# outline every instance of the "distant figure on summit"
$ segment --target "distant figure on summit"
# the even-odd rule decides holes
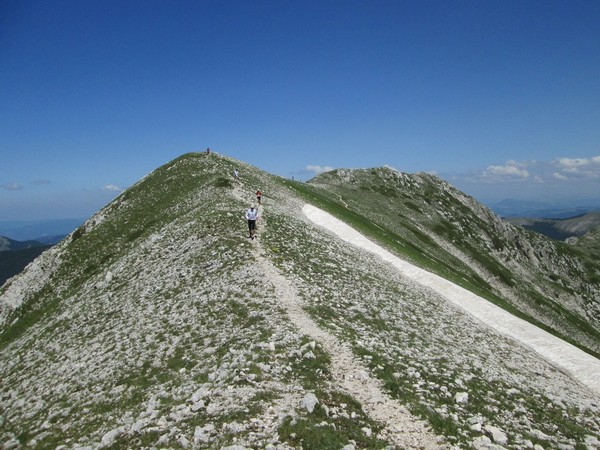
[[[208,149],[207,147],[206,152],[209,156],[211,152],[211,151],[209,147]]]
[[[245,218],[247,219],[250,237],[252,239],[254,239],[256,231],[256,222],[258,218],[258,210],[253,206],[252,206],[247,210],[245,214]]]

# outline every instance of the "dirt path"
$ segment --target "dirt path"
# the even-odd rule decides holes
[[[435,436],[427,427],[425,423],[411,414],[400,404],[383,391],[380,381],[371,377],[368,369],[356,358],[348,347],[327,331],[321,328],[302,308],[302,300],[292,283],[282,275],[266,256],[260,242],[260,234],[268,225],[268,216],[265,212],[265,207],[260,206],[261,217],[259,221],[259,237],[254,241],[253,250],[257,263],[267,279],[273,284],[279,302],[286,310],[292,322],[299,330],[319,343],[331,357],[331,374],[337,388],[360,402],[366,414],[374,420],[385,425],[385,430],[381,437],[403,448],[418,449],[439,449],[444,448],[439,437]]]

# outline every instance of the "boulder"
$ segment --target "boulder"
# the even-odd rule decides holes
[[[206,443],[210,442],[211,438],[211,434],[215,431],[215,426],[212,424],[208,424],[203,427],[196,426],[194,434],[194,443],[197,444]]]
[[[506,445],[508,441],[506,434],[500,429],[496,427],[489,425],[483,426],[483,430],[487,436],[488,436],[492,439],[494,443],[501,445]]]
[[[455,402],[461,404],[466,404],[468,401],[469,394],[466,392],[460,392],[455,395]]]
[[[309,413],[312,413],[317,403],[319,403],[318,399],[317,398],[314,393],[308,393],[304,396],[303,401],[303,406],[307,409]]]

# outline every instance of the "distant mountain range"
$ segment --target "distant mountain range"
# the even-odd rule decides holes
[[[33,240],[27,241],[17,241],[0,235],[0,252],[11,251],[16,251],[42,246],[40,245],[44,245],[38,241]]]
[[[19,273],[32,261],[44,251],[52,246],[38,241],[16,241],[0,235],[0,286],[9,278]]]
[[[68,234],[69,234],[85,221],[81,218],[76,218],[72,219],[40,220],[18,221],[0,221],[0,236],[4,236],[14,240],[21,241],[35,240],[45,244],[54,244],[58,242]]]
[[[517,217],[538,218],[561,219],[571,218],[585,214],[592,211],[600,210],[600,200],[592,201],[580,201],[568,203],[555,202],[551,203],[547,203],[523,200],[510,199],[506,199],[499,202],[487,202],[486,204],[498,215],[506,218]]]
[[[580,237],[600,226],[600,212],[590,212],[578,216],[564,219],[540,218],[522,218],[510,217],[505,219],[514,225],[521,226],[526,229],[532,230],[557,240],[565,240],[572,237]]]
[[[58,219],[53,220],[9,221],[0,221],[0,286],[7,280],[20,272],[32,261],[44,251],[62,240],[82,223],[85,219]]]

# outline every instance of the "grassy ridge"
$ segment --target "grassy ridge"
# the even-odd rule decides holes
[[[532,426],[555,437],[554,442],[581,444],[587,423],[588,433],[595,436],[600,426],[586,417],[585,397],[570,380],[522,349],[471,321],[437,298],[408,284],[371,258],[306,225],[297,208],[303,200],[325,209],[393,252],[477,292],[486,292],[491,286],[457,257],[444,252],[437,242],[412,216],[427,212],[424,203],[380,182],[348,195],[276,177],[242,163],[219,155],[187,154],[156,170],[122,195],[72,235],[55,274],[18,313],[20,318],[1,335],[0,396],[3,400],[1,445],[12,446],[16,440],[28,448],[95,446],[112,430],[116,433],[110,448],[182,448],[196,440],[198,428],[210,430],[191,447],[216,448],[235,444],[255,448],[282,444],[293,448],[338,450],[353,441],[357,448],[379,449],[389,445],[380,425],[367,416],[355,399],[333,382],[328,353],[293,326],[269,279],[265,278],[254,258],[268,258],[297,289],[306,311],[322,327],[350,347],[372,376],[382,380],[388,392],[455,444],[466,448],[481,432],[470,429],[469,418],[480,414],[487,423],[504,426],[518,449],[524,439],[547,446],[530,431]],[[248,241],[242,213],[254,200],[254,191],[259,188],[265,193],[265,218],[260,222],[259,243]],[[399,215],[385,203],[386,199],[406,205],[402,233],[393,226]],[[312,414],[300,405],[306,392],[314,393],[320,401]],[[439,222],[439,233],[460,237],[450,218]],[[466,389],[472,397],[469,405],[457,405],[453,394]],[[372,213],[374,208],[391,217],[389,222]],[[521,414],[531,420],[531,427],[518,421]],[[231,174],[235,167],[241,173],[238,181]],[[564,405],[556,393],[567,392]],[[374,202],[367,208],[362,194]],[[568,403],[575,392],[576,406]]]
[[[323,209],[351,226],[393,253],[422,268],[449,280],[483,297],[514,315],[527,321],[597,357],[600,353],[574,336],[536,317],[534,312],[527,313],[522,308],[498,294],[482,276],[458,258],[444,250],[412,221],[410,210],[423,214],[424,207],[407,200],[409,196],[389,188],[375,187],[364,196],[365,189],[362,185],[351,190],[343,189],[336,190],[324,183],[310,184],[284,180],[285,184],[308,202]],[[518,290],[528,298],[533,309],[542,308],[546,311],[552,311],[552,316],[569,323],[569,328],[576,329],[593,341],[600,342],[600,332],[588,322],[561,305],[543,296],[537,291],[517,282],[513,272],[500,263],[487,252],[475,247],[470,239],[465,239],[451,221],[445,219],[432,224],[433,232],[445,237],[449,241],[460,241],[463,249],[483,268],[510,288]],[[428,185],[424,194],[427,202],[436,203],[436,197],[442,198],[441,205],[449,208],[457,203],[446,195],[441,195]],[[402,212],[396,217],[394,229],[390,229],[389,222],[380,220],[382,214],[389,218],[398,209]],[[458,204],[459,210],[468,217],[473,214],[462,204]],[[488,227],[479,218],[471,219],[481,229]],[[507,246],[506,242],[497,239],[492,245],[501,248]],[[404,210],[406,202],[408,211]],[[572,251],[568,248],[562,251]]]

